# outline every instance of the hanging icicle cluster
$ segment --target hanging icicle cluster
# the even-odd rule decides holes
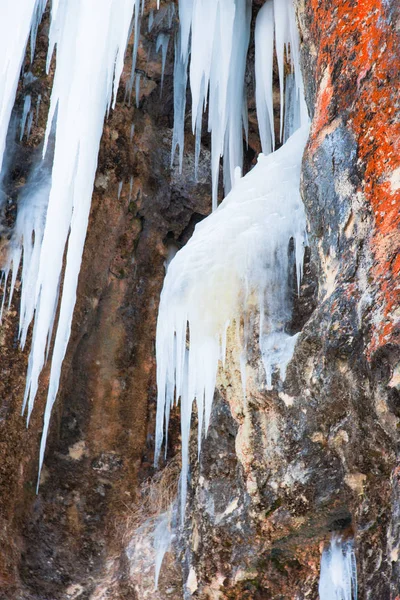
[[[51,410],[57,394],[62,364],[69,338],[76,297],[76,291],[87,227],[104,117],[115,102],[134,10],[137,18],[140,3],[134,0],[52,0],[47,66],[49,72],[52,56],[56,53],[56,65],[43,153],[20,199],[17,219],[5,274],[5,282],[12,270],[10,302],[22,256],[23,258],[20,322],[20,341],[24,347],[29,326],[34,323],[23,410],[27,407],[28,422],[38,389],[39,377],[48,355],[54,325],[55,329],[54,346],[52,352],[50,378],[40,453],[40,468],[42,464]],[[0,11],[0,44],[5,44],[0,59],[1,86],[0,93],[0,164],[3,155],[7,130],[30,30],[32,56],[36,32],[46,4],[45,0],[17,0]],[[57,309],[60,314],[55,324]]]
[[[192,99],[191,112],[192,128],[196,138],[196,169],[199,157],[203,114],[208,106],[208,130],[211,134],[212,152],[213,209],[217,204],[220,158],[224,156],[224,186],[226,194],[230,191],[236,166],[243,167],[243,127],[247,137],[247,103],[244,80],[250,32],[251,0],[179,0],[180,31],[177,38],[175,64],[175,109],[173,155],[179,145],[180,166],[182,165],[187,76],[189,62],[189,81]],[[256,104],[263,153],[269,153],[275,147],[273,119],[272,84],[272,70],[275,45],[279,71],[281,96],[281,133],[283,129],[285,82],[284,63],[286,58],[291,65],[295,81],[294,92],[290,97],[290,112],[298,113],[304,125],[307,121],[307,112],[304,100],[299,60],[298,35],[292,0],[267,0],[259,12],[256,23],[255,36]]]

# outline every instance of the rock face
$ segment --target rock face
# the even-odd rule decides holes
[[[192,138],[188,132],[183,173],[170,166],[173,45],[170,41],[161,98],[161,56],[155,53],[157,34],[169,30],[161,8],[150,32],[147,23],[155,2],[148,2],[144,17],[137,69],[142,74],[140,96],[127,105],[122,96],[104,130],[73,328],[49,438],[39,494],[35,495],[37,457],[44,397],[36,404],[29,430],[20,416],[27,356],[18,350],[15,339],[18,299],[5,316],[1,330],[0,357],[1,414],[0,521],[1,525],[0,598],[42,600],[73,598],[129,600],[151,598],[247,599],[317,598],[321,550],[333,532],[355,538],[360,598],[390,600],[400,597],[400,472],[397,465],[400,404],[399,296],[400,116],[400,7],[395,0],[330,1],[298,0],[297,5],[304,80],[313,127],[303,161],[302,192],[307,212],[310,243],[300,297],[296,300],[292,328],[301,333],[284,382],[268,392],[255,334],[250,350],[245,401],[232,338],[229,342],[227,367],[219,375],[210,430],[198,462],[193,434],[192,469],[185,523],[172,513],[173,549],[166,554],[157,593],[154,589],[153,531],[159,515],[169,510],[177,492],[179,469],[179,413],[172,416],[167,463],[159,473],[152,469],[155,402],[155,331],[158,301],[168,256],[187,241],[196,225],[211,209],[208,139],[204,137],[198,182],[194,182]],[[20,169],[10,181],[10,199],[29,169],[23,145],[18,151]],[[34,67],[40,70],[46,50],[44,33]],[[29,143],[38,145],[44,130],[40,120]],[[250,134],[251,147],[245,159],[249,165],[259,142]],[[39,76],[45,107],[50,82]]]

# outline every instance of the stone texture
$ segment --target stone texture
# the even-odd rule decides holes
[[[27,357],[16,348],[18,295],[3,321],[0,336],[0,541],[0,598],[22,600],[97,599],[132,600],[179,598],[272,600],[317,598],[320,552],[333,531],[355,538],[361,599],[397,600],[400,595],[400,475],[398,465],[399,380],[399,139],[400,8],[395,0],[297,0],[307,101],[314,122],[303,162],[302,192],[307,211],[310,243],[300,297],[295,299],[292,332],[302,331],[284,384],[277,382],[274,392],[267,392],[255,334],[247,368],[247,395],[244,401],[234,339],[229,342],[228,368],[219,375],[209,435],[204,442],[200,464],[196,460],[196,435],[192,435],[192,469],[185,524],[176,526],[173,550],[166,555],[158,592],[154,591],[152,533],[155,519],[175,498],[179,471],[179,409],[172,414],[167,463],[156,474],[152,467],[156,388],[154,344],[158,301],[168,254],[188,241],[195,225],[211,210],[208,138],[204,137],[198,183],[193,180],[193,141],[188,131],[183,173],[170,166],[173,48],[171,36],[161,97],[161,56],[155,54],[156,38],[167,24],[159,18],[148,33],[148,12],[156,7],[156,0],[146,3],[137,69],[141,74],[140,98],[126,104],[122,85],[116,108],[104,129],[74,321],[58,399],[54,411],[39,495],[35,495],[37,460],[47,372],[43,374],[39,397],[28,430],[20,413]],[[30,140],[15,148],[15,168],[5,184],[8,201],[1,246],[3,252],[15,217],[17,192],[29,173],[33,151],[43,138],[51,79],[44,76],[46,21],[39,34],[33,93],[42,93],[42,110]],[[250,147],[244,162],[250,167],[259,148],[253,106],[250,102]],[[246,79],[250,95],[255,85],[250,67]],[[126,83],[131,73],[128,57],[123,77]],[[21,106],[24,90],[20,87],[17,103]],[[136,131],[130,142],[132,122]]]

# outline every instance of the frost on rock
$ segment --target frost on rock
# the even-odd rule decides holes
[[[38,388],[39,377],[48,355],[54,325],[55,332],[48,392],[40,454],[40,469],[42,464],[51,410],[57,394],[61,369],[69,338],[96,169],[99,146],[105,116],[116,99],[133,12],[136,0],[60,0],[52,3],[47,71],[56,47],[56,66],[43,152],[42,177],[40,166],[24,191],[20,204],[8,268],[12,270],[12,292],[22,253],[23,259],[20,326],[20,338],[23,346],[30,323],[34,322],[23,408],[29,420]],[[14,97],[4,89],[14,86],[14,93],[32,19],[34,31],[45,6],[43,0],[36,2],[26,0],[12,3],[16,8],[18,21],[14,28],[9,22],[6,31],[12,32],[6,52],[8,59],[8,69],[5,73],[6,84],[1,87],[0,107],[2,111],[0,123],[4,123],[3,113],[12,103]],[[45,165],[53,149],[49,143],[54,134],[55,139],[53,163],[45,176]],[[20,37],[18,49],[15,47],[16,31]],[[3,144],[3,129],[0,134],[0,151]],[[58,305],[60,314],[55,324]],[[16,65],[11,74],[10,63]],[[0,18],[0,29],[5,22]]]
[[[287,364],[291,357],[295,339],[285,332],[291,317],[289,286],[290,240],[294,243],[294,257],[299,281],[302,268],[305,239],[305,214],[299,191],[301,160],[308,133],[308,125],[298,130],[279,150],[267,156],[260,155],[256,166],[243,178],[237,174],[232,190],[215,212],[197,225],[193,236],[171,261],[166,276],[160,302],[156,342],[158,395],[156,437],[156,464],[159,458],[165,430],[167,436],[169,414],[175,400],[181,403],[182,470],[181,481],[181,517],[184,513],[189,462],[188,449],[193,401],[197,403],[199,452],[203,434],[208,429],[219,363],[225,360],[227,329],[244,321],[244,332],[241,336],[242,348],[246,347],[246,333],[251,313],[260,315],[260,346],[263,356],[268,388],[272,385],[272,374],[277,371],[284,377]]]
[[[321,569],[319,587],[319,596],[320,600],[357,600],[357,577],[356,562],[353,543],[351,540],[343,541],[334,535],[331,540],[329,548],[325,549],[322,555],[321,562]]]

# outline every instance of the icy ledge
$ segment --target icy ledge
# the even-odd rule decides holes
[[[273,372],[279,371],[283,380],[296,340],[284,331],[291,317],[290,293],[288,289],[290,261],[289,244],[293,239],[298,286],[300,282],[304,251],[306,219],[299,190],[301,161],[308,134],[308,126],[304,126],[291,136],[284,146],[268,156],[260,154],[257,165],[242,179],[238,169],[233,189],[214,213],[197,225],[193,236],[186,246],[178,252],[169,265],[161,295],[156,340],[158,394],[155,463],[159,459],[165,431],[167,436],[169,416],[175,398],[181,402],[182,465],[181,488],[181,516],[183,520],[186,497],[190,426],[193,402],[196,401],[198,416],[198,446],[200,451],[202,436],[208,430],[219,362],[225,360],[227,329],[244,321],[244,329],[239,336],[245,361],[246,328],[249,312],[260,311],[260,346],[266,371],[267,386],[271,388]]]

